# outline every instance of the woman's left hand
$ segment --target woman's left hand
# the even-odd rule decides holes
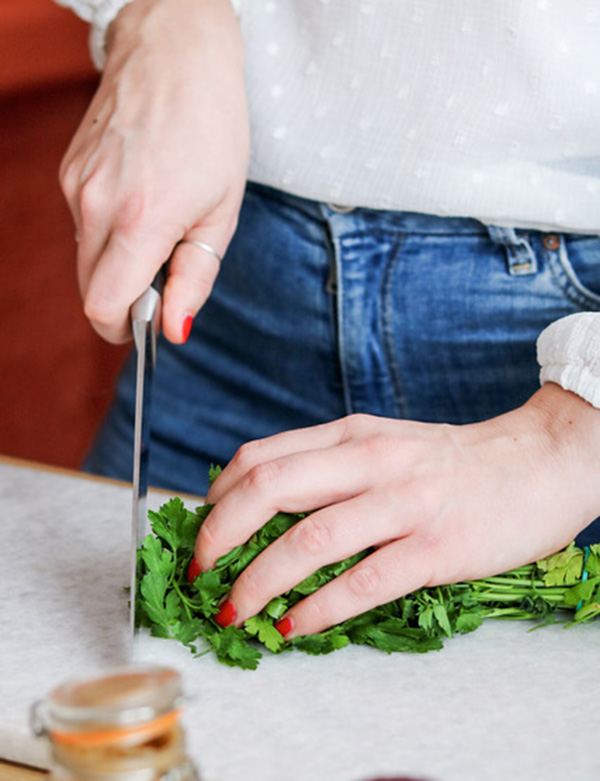
[[[218,558],[245,541],[278,511],[297,512],[315,510],[273,543],[247,567],[234,584],[220,622],[239,625],[317,569],[373,546],[375,552],[289,610],[279,627],[286,638],[319,632],[355,615],[422,587],[487,577],[538,559],[566,546],[600,511],[600,412],[576,396],[551,383],[542,387],[524,406],[492,420],[463,426],[428,424],[359,415],[311,428],[288,432],[244,445],[211,487],[206,501],[215,505],[198,535],[195,557],[201,571],[212,567]]]

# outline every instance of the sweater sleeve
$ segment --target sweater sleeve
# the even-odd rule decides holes
[[[553,382],[583,398],[594,407],[600,409],[600,312],[583,312],[565,317],[554,322],[542,332],[538,339],[537,350],[538,361],[541,367],[540,376],[540,383]]]
[[[54,0],[58,4],[70,8],[81,18],[91,24],[90,37],[90,48],[93,61],[99,71],[103,68],[106,56],[105,47],[105,40],[108,27],[118,14],[131,0]],[[229,0],[236,14],[239,15],[242,0]]]

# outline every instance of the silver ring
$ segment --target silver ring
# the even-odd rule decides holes
[[[222,262],[222,258],[218,252],[214,248],[207,244],[198,240],[187,239],[183,239],[178,242],[178,244],[184,243],[188,243],[196,246],[201,249],[202,249],[211,254],[221,263]]]

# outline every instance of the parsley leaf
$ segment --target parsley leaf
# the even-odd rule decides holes
[[[230,587],[227,582],[223,583],[219,573],[213,569],[199,574],[195,580],[193,586],[198,595],[200,600],[199,604],[194,601],[194,606],[198,609],[207,617],[214,615],[219,611],[218,604],[221,598],[226,594]]]
[[[348,636],[341,627],[336,627],[320,634],[302,636],[291,640],[291,644],[296,648],[312,655],[327,654],[344,647],[348,645],[350,641]]]
[[[255,670],[262,655],[261,646],[274,653],[294,649],[313,655],[330,653],[351,643],[368,645],[387,653],[400,652],[421,653],[442,648],[445,638],[474,631],[487,618],[533,619],[543,626],[570,612],[572,624],[590,621],[600,616],[600,545],[592,545],[586,551],[584,579],[584,552],[573,543],[564,550],[538,562],[495,577],[419,590],[354,617],[319,634],[295,638],[287,643],[273,626],[288,609],[370,554],[368,550],[321,568],[284,594],[275,598],[257,615],[247,620],[242,628],[218,626],[214,621],[221,600],[229,591],[236,577],[274,540],[304,518],[305,514],[278,513],[244,543],[220,558],[212,570],[201,573],[190,585],[186,575],[198,532],[212,509],[211,505],[202,505],[193,512],[187,509],[180,498],[172,498],[156,512],[149,513],[152,530],[138,551],[138,620],[155,636],[176,639],[198,656],[212,649],[220,663]],[[210,470],[211,483],[216,479],[221,470],[217,467]]]
[[[567,548],[546,558],[546,559],[538,563],[538,568],[544,573],[543,578],[545,586],[573,584],[580,580],[583,566],[583,552],[572,543]]]
[[[219,661],[230,666],[238,666],[244,669],[256,669],[262,654],[258,649],[250,644],[244,631],[232,626],[216,631],[207,630],[205,636],[213,648]]]
[[[281,650],[285,643],[283,637],[275,628],[272,621],[261,613],[247,620],[244,624],[244,628],[249,635],[256,636],[264,644],[267,649],[275,653]]]

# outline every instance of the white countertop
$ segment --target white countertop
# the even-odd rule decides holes
[[[433,781],[596,781],[600,776],[600,623],[568,630],[556,626],[530,632],[524,623],[489,622],[474,633],[447,642],[444,650],[423,655],[386,655],[367,647],[350,647],[321,658],[298,653],[264,657],[257,672],[220,666],[210,655],[195,660],[186,649],[170,641],[143,637],[136,656],[179,668],[191,699],[186,715],[189,750],[201,770],[203,781],[305,781],[362,781],[380,775],[410,775]],[[129,487],[10,464],[0,463],[3,543],[0,572],[3,589],[0,650],[0,758],[43,766],[47,763],[44,741],[33,738],[26,718],[30,704],[66,678],[129,661],[127,598],[131,499]],[[167,496],[153,495],[150,506],[156,506]]]

